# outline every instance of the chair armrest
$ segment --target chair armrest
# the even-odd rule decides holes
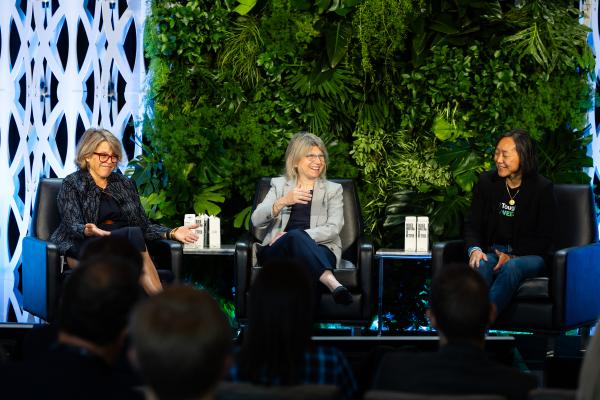
[[[47,321],[52,321],[56,313],[57,298],[60,291],[61,279],[61,257],[58,248],[54,243],[42,240],[32,236],[28,236],[23,239],[22,248],[23,252],[22,257],[22,272],[23,306],[24,310]]]
[[[182,277],[183,247],[181,243],[177,241],[164,239],[157,239],[152,241],[147,242],[148,251],[152,256],[155,261],[157,268],[167,268],[172,271],[175,281],[179,282]]]
[[[253,240],[251,234],[245,234],[235,242],[235,253],[234,258],[235,262],[234,271],[234,280],[235,294],[236,314],[236,318],[245,317],[246,313],[246,292],[248,291],[249,283],[249,271],[252,254],[252,248]]]
[[[448,241],[434,243],[432,250],[432,276],[435,276],[438,271],[446,264],[453,262],[466,262],[465,244],[464,240],[452,240]]]
[[[362,314],[363,318],[368,319],[373,315],[376,296],[376,290],[374,290],[373,278],[374,258],[374,246],[369,238],[361,236],[357,241],[357,258],[360,271],[360,286],[365,300],[362,305]]]
[[[549,293],[558,311],[554,314],[556,318],[564,317],[564,326],[568,328],[594,322],[600,313],[600,262],[600,243],[594,243],[584,246],[572,247],[559,250],[554,255],[550,269],[550,284]]]

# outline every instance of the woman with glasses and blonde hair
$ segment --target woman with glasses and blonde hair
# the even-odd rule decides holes
[[[351,294],[334,276],[332,271],[341,261],[341,245],[340,232],[344,224],[343,213],[343,190],[341,185],[325,180],[328,157],[327,151],[322,140],[314,134],[302,132],[293,136],[287,148],[285,156],[285,175],[271,180],[271,187],[264,199],[253,212],[251,219],[254,227],[265,228],[266,234],[257,252],[258,262],[263,265],[272,259],[289,258],[295,259],[308,268],[314,280],[320,282],[331,292],[336,303],[348,305],[353,301]]]
[[[58,195],[58,204],[61,221],[58,227],[51,236],[50,240],[57,244],[60,252],[65,256],[70,267],[76,267],[79,256],[79,250],[84,242],[108,235],[129,240],[143,256],[143,272],[140,283],[149,295],[163,290],[156,268],[147,251],[145,242],[157,239],[171,239],[186,243],[194,242],[197,238],[191,229],[196,226],[184,226],[173,229],[150,223],[142,207],[137,190],[133,182],[115,170],[118,164],[122,159],[121,142],[106,129],[87,129],[78,144],[76,160],[79,170],[65,177]]]

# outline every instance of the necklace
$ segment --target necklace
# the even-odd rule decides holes
[[[510,199],[509,201],[509,205],[514,206],[516,203],[515,199],[517,195],[518,195],[520,191],[520,186],[519,188],[514,195],[514,197],[511,193],[508,185],[506,179],[505,182],[506,189]]]

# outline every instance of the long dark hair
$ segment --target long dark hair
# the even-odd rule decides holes
[[[535,143],[527,132],[521,129],[515,129],[501,134],[496,143],[495,148],[504,137],[511,137],[514,141],[516,146],[516,150],[519,156],[520,162],[520,169],[522,177],[526,177],[537,174],[538,168],[537,156],[535,148]]]
[[[306,269],[293,260],[273,260],[262,268],[250,291],[248,329],[245,335],[239,357],[239,373],[241,379],[255,383],[291,385],[301,383],[304,366],[304,354],[310,342],[313,320],[313,314],[315,298],[313,294],[313,283]]]

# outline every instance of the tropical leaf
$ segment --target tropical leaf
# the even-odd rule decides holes
[[[252,206],[248,206],[235,215],[234,222],[234,227],[236,228],[240,228],[249,229],[250,219],[252,210]]]
[[[201,214],[216,215],[220,213],[221,209],[216,203],[222,203],[225,201],[225,197],[222,192],[218,192],[223,189],[225,185],[221,184],[209,187],[202,189],[202,191],[194,196],[194,210],[196,214]]]
[[[245,15],[252,10],[256,4],[258,0],[238,0],[239,5],[234,8],[233,11],[236,12],[241,15]]]
[[[329,61],[329,66],[334,69],[347,53],[349,41],[352,34],[352,25],[348,22],[338,22],[326,28],[325,33],[327,54]]]

